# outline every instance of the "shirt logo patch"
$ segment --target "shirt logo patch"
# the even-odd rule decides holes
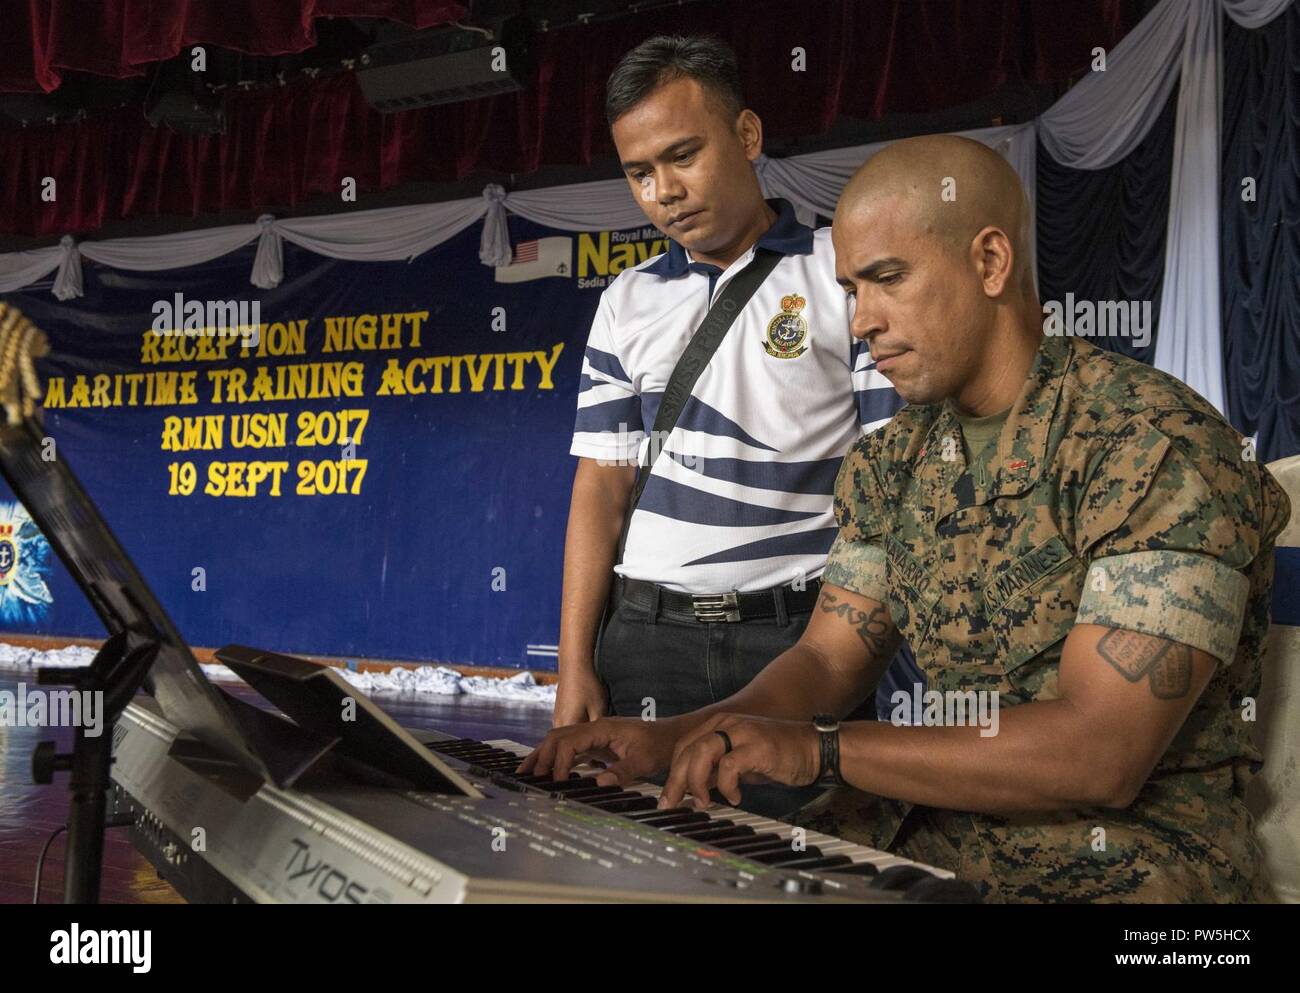
[[[768,323],[763,346],[769,356],[780,359],[794,359],[807,351],[806,340],[809,328],[807,321],[799,312],[806,306],[806,299],[796,294],[790,294],[781,299],[781,312]]]

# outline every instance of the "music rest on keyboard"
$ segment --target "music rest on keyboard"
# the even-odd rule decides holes
[[[579,767],[562,783],[512,773],[528,747],[507,740],[481,742],[414,730],[410,732],[484,794],[476,797],[347,782],[321,773],[309,775],[289,789],[249,779],[210,755],[196,761],[191,746],[147,699],[131,705],[118,729],[115,745],[115,806],[134,817],[133,841],[185,898],[199,902],[771,901],[784,902],[895,902],[905,899],[974,901],[974,889],[953,879],[953,874],[810,830],[799,837],[791,825],[716,804],[707,809],[657,810],[659,787],[645,782],[622,788],[595,786],[592,766]]]

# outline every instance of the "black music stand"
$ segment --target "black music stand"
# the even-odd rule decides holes
[[[119,716],[141,686],[160,649],[158,642],[135,638],[126,630],[107,638],[89,667],[39,670],[38,684],[72,686],[75,692],[103,693],[102,722],[99,735],[92,737],[84,726],[76,729],[73,753],[57,753],[54,741],[39,742],[32,756],[33,782],[44,785],[52,784],[55,772],[71,772],[69,788],[72,793],[68,818],[64,884],[64,903],[97,903],[100,889],[107,797],[111,781],[113,729]]]
[[[203,764],[216,760],[240,767],[255,782],[271,782],[285,789],[329,754],[391,772],[414,788],[455,795],[480,796],[479,791],[333,673],[313,673],[311,663],[237,646],[223,648],[233,666],[297,723],[278,717],[219,690],[207,680],[185,641],[62,457],[46,459],[40,426],[31,418],[11,426],[0,413],[0,472],[97,612],[110,635],[88,668],[41,671],[37,681],[104,693],[104,726],[96,739],[79,727],[72,754],[58,754],[52,742],[42,742],[32,755],[35,782],[49,784],[55,772],[70,771],[69,858],[65,881],[66,902],[97,903],[115,723],[140,686],[152,693],[167,720],[183,732],[169,754],[178,761]],[[361,721],[346,727],[331,726],[321,718],[322,692],[336,703],[343,696],[354,696]]]

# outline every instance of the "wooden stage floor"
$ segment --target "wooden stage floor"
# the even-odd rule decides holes
[[[71,730],[0,726],[0,903],[31,903],[36,865],[41,849],[52,832],[66,821],[68,804],[67,775],[59,774],[51,786],[34,786],[31,777],[31,754],[40,740],[56,740],[60,751],[71,750]],[[432,729],[475,739],[509,738],[527,744],[537,743],[550,727],[550,706],[477,697],[410,695],[376,695],[371,698],[405,726]],[[180,897],[131,846],[124,827],[106,832],[102,896],[103,903],[181,903]],[[54,904],[61,900],[65,833],[52,843],[43,874],[40,901]],[[35,672],[0,669],[0,691],[17,693],[19,683],[35,688]],[[251,701],[260,700],[245,684],[224,682],[220,686]]]

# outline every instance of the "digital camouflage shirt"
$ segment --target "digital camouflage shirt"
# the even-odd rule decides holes
[[[1220,666],[1134,803],[1126,809],[1092,808],[1006,817],[915,807],[852,790],[832,791],[801,813],[796,822],[950,869],[980,887],[988,900],[1267,900],[1262,862],[1242,795],[1262,757],[1251,742],[1248,703],[1259,691],[1273,569],[1272,544],[1290,514],[1286,495],[1233,428],[1194,391],[1160,371],[1074,338],[1047,337],[980,475],[968,473],[955,417],[947,405],[907,406],[884,428],[861,439],[845,458],[837,482],[836,511],[840,529],[823,580],[887,604],[933,690],[996,690],[1000,707],[1058,698],[1058,667],[1065,638],[1077,622],[1129,629],[1192,645],[1219,660]]]

